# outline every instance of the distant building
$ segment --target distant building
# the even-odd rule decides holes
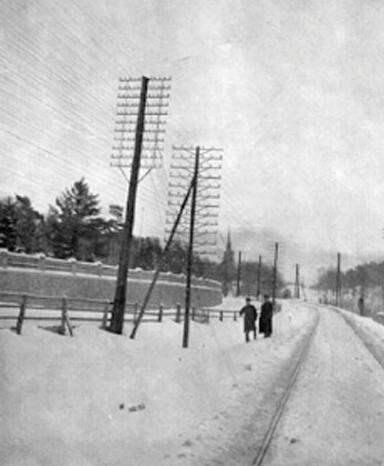
[[[228,294],[232,294],[233,290],[233,281],[235,277],[236,273],[236,268],[234,256],[234,252],[232,248],[230,232],[228,230],[227,237],[226,249],[223,256],[222,266],[223,288],[223,293],[226,297]]]

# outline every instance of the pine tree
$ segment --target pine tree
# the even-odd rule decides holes
[[[13,251],[16,249],[17,241],[17,217],[16,206],[14,201],[10,196],[0,200],[0,248],[6,248],[11,251]]]
[[[186,247],[182,245],[179,241],[174,241],[171,245],[166,255],[163,267],[163,271],[170,271],[174,273],[185,273],[188,253]]]
[[[55,206],[50,206],[50,209],[47,221],[50,240],[55,257],[66,258],[73,257],[79,260],[85,260],[90,261],[94,260],[98,242],[102,234],[108,227],[107,222],[98,216],[100,212],[98,196],[91,193],[88,184],[82,179],[74,183],[72,187],[64,191],[55,201]]]
[[[16,224],[17,238],[17,247],[26,252],[27,253],[34,253],[43,250],[43,216],[33,208],[30,199],[25,196],[16,195],[16,200],[15,204],[17,220]]]
[[[40,251],[44,249],[43,242],[43,216],[33,208],[30,199],[25,196],[16,195],[15,199],[10,196],[4,199],[0,200],[0,246],[8,249],[11,251],[22,251],[28,253],[32,253]]]

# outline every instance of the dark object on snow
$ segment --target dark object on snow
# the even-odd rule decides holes
[[[265,337],[270,337],[272,333],[272,324],[273,310],[273,306],[271,302],[269,300],[269,296],[265,295],[264,298],[264,302],[261,307],[261,311],[259,323],[259,332],[264,334]]]
[[[145,405],[144,403],[140,403],[140,404],[133,406],[132,406],[128,408],[129,412],[134,412],[139,411],[145,409]]]
[[[246,342],[249,342],[249,332],[253,332],[254,333],[254,337],[256,340],[256,327],[257,311],[255,307],[251,304],[249,303],[251,302],[250,298],[246,298],[246,304],[240,311],[240,315],[241,317],[244,313],[244,326],[245,338]]]

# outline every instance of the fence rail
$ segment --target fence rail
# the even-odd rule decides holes
[[[59,333],[64,334],[68,332],[73,337],[73,327],[72,322],[80,321],[85,322],[100,322],[103,329],[107,328],[111,315],[113,303],[109,300],[93,299],[62,296],[51,296],[0,291],[0,320],[16,320],[16,333],[21,334],[24,320],[39,321],[55,321],[60,320]],[[238,316],[238,311],[209,308],[198,309],[192,307],[191,320],[196,322],[209,324],[210,320],[216,318],[222,321],[229,318],[236,321]],[[177,304],[175,309],[167,309],[160,303],[157,309],[149,309],[145,312],[143,322],[162,322],[165,317],[172,318],[179,324],[182,320],[182,312],[181,305]],[[135,322],[139,309],[139,303],[126,303],[125,322]]]

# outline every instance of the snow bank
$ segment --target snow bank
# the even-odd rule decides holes
[[[274,317],[274,337],[245,343],[241,320],[213,321],[208,325],[191,322],[190,347],[182,350],[182,325],[169,320],[161,324],[147,323],[141,326],[135,340],[105,332],[90,324],[83,323],[75,327],[75,338],[59,336],[47,327],[26,321],[21,337],[3,326],[0,330],[0,386],[3,402],[0,408],[0,447],[3,466],[26,465],[151,465],[202,464],[202,458],[221,456],[224,447],[233,441],[234,434],[244,421],[251,401],[253,410],[264,399],[280,368],[288,359],[298,341],[313,320],[313,310],[286,301],[282,311]],[[239,309],[244,302],[232,299],[229,309]],[[127,324],[126,334],[131,330]]]
[[[369,317],[364,317],[338,308],[334,308],[340,313],[353,329],[358,336],[362,339],[364,343],[380,364],[384,367],[384,326]]]

